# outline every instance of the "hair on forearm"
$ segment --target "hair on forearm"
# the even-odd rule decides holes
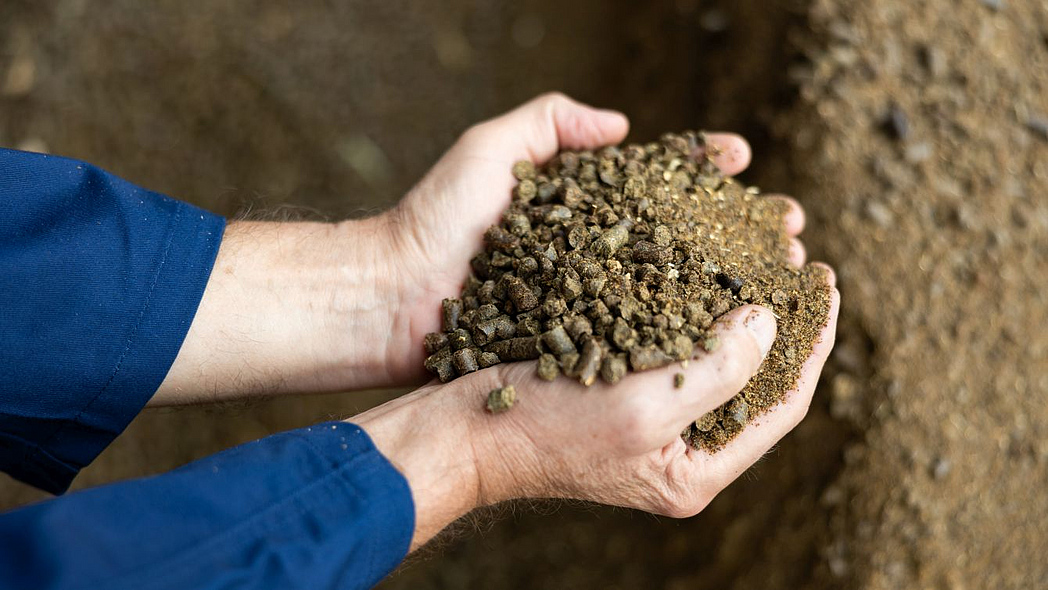
[[[229,221],[268,221],[277,222],[316,221],[325,222],[332,221],[329,216],[320,210],[310,206],[293,204],[282,204],[264,207],[254,202],[246,201],[240,208],[236,214],[231,217]]]

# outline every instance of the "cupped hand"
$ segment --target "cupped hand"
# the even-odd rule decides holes
[[[673,517],[693,516],[799,423],[809,408],[819,375],[833,345],[840,299],[830,270],[831,302],[829,317],[794,387],[781,403],[755,419],[717,454],[691,448],[679,435],[692,421],[734,397],[758,369],[776,335],[775,318],[768,309],[747,305],[722,316],[714,326],[723,345],[691,362],[628,375],[614,386],[601,382],[588,388],[562,376],[549,383],[537,379],[535,362],[502,364],[467,375],[446,384],[434,383],[351,419],[370,434],[380,450],[406,476],[415,500],[416,514],[412,550],[422,545],[451,522],[474,508],[516,498],[571,498],[636,509]],[[490,390],[508,385],[516,388],[516,404],[508,411],[492,415],[483,409]],[[673,387],[676,372],[685,373],[683,387]]]
[[[723,345],[682,368],[679,364],[627,376],[613,387],[602,383],[586,388],[564,377],[551,383],[537,380],[534,362],[497,365],[444,384],[434,383],[352,419],[369,431],[382,452],[407,476],[416,500],[415,548],[460,515],[474,507],[521,497],[554,497],[582,499],[678,517],[695,514],[797,424],[806,415],[820,372],[833,344],[839,305],[833,272],[827,266],[832,292],[830,317],[795,386],[780,404],[757,418],[721,451],[713,454],[689,447],[679,436],[692,421],[732,398],[758,369],[775,336],[775,319],[768,309],[748,305],[723,316],[715,326]],[[421,377],[423,335],[440,329],[440,300],[458,295],[485,230],[497,221],[511,199],[513,163],[524,158],[540,165],[562,149],[591,149],[623,141],[629,126],[622,114],[592,108],[555,94],[540,97],[508,114],[470,129],[388,217],[400,294],[391,338],[398,341],[396,365],[406,380]],[[728,175],[740,174],[750,163],[750,147],[738,135],[714,133],[708,139],[718,148],[714,162]],[[796,238],[806,223],[802,209],[789,196],[768,195],[791,204],[783,222],[791,241],[790,260],[798,267],[806,262],[805,246]],[[518,403],[509,412],[493,415],[482,410],[489,391],[510,383],[517,389]],[[672,386],[677,371],[686,375],[681,389]]]
[[[727,402],[757,372],[776,335],[775,317],[767,308],[746,305],[724,316],[714,325],[723,346],[688,363],[686,369],[677,364],[657,370],[630,374],[614,386],[600,383],[587,388],[563,377],[550,384],[536,378],[534,362],[500,365],[464,379],[480,404],[482,393],[497,385],[514,384],[519,402],[507,413],[479,417],[477,460],[481,504],[521,497],[551,497],[581,499],[676,517],[693,516],[802,420],[808,410],[819,374],[833,344],[840,296],[834,287],[829,319],[795,386],[782,403],[757,419],[721,451],[713,454],[689,447],[680,434],[695,419]],[[684,373],[684,384],[674,388],[675,373]]]
[[[393,315],[389,363],[393,374],[403,376],[406,381],[424,378],[422,340],[425,334],[440,330],[440,301],[458,295],[468,275],[470,259],[481,249],[484,230],[497,222],[509,204],[515,181],[511,173],[512,164],[523,159],[542,165],[561,149],[594,149],[623,141],[628,131],[628,120],[621,113],[589,107],[554,92],[537,98],[510,112],[470,128],[394,209],[387,214],[392,244],[391,254],[399,295]],[[709,135],[710,142],[719,148],[715,161],[726,174],[736,175],[748,166],[751,152],[747,142],[737,135],[717,133]],[[803,215],[796,206],[787,218],[787,226],[796,236],[803,224]]]

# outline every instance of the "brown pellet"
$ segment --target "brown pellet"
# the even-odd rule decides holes
[[[518,311],[527,311],[536,307],[539,303],[538,299],[532,290],[520,279],[516,277],[508,276],[506,286],[507,294],[515,306]]]
[[[459,320],[463,310],[462,300],[454,298],[449,298],[442,301],[443,323],[445,331],[452,331],[457,329]]]
[[[476,351],[472,348],[465,348],[455,352],[452,356],[452,360],[456,372],[460,375],[471,373],[479,369]]]
[[[586,386],[592,385],[596,379],[601,365],[602,351],[600,346],[594,338],[591,337],[586,339],[574,370],[580,383]]]
[[[621,222],[606,231],[593,243],[594,252],[598,255],[604,257],[610,257],[620,248],[627,243],[629,236],[629,224]]]
[[[627,365],[626,360],[622,357],[609,355],[604,358],[601,364],[601,378],[606,382],[610,384],[617,383],[624,376],[627,371]]]
[[[542,335],[542,341],[553,354],[559,355],[571,352],[576,352],[576,347],[562,325],[559,325]]]
[[[493,413],[500,413],[509,410],[516,402],[516,392],[513,385],[508,385],[493,390],[489,393],[485,406],[488,412]]]
[[[662,367],[674,362],[673,357],[669,356],[661,349],[653,345],[645,347],[635,347],[630,352],[630,366],[637,371],[642,371]]]
[[[557,360],[552,354],[544,353],[539,357],[537,371],[538,376],[542,379],[548,381],[554,381],[560,372],[559,366]]]
[[[437,332],[438,333],[430,333],[425,336],[424,341],[424,348],[428,354],[432,354],[448,345],[448,339],[446,334]]]
[[[539,338],[532,336],[527,337],[519,337],[501,341],[493,342],[485,347],[486,351],[495,353],[504,362],[508,362],[530,360],[538,358],[541,353]]]

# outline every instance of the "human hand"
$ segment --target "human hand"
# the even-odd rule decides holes
[[[497,365],[444,384],[433,384],[352,419],[370,433],[377,446],[407,476],[416,501],[416,548],[449,523],[475,507],[519,497],[577,498],[679,517],[695,514],[800,421],[807,411],[819,374],[833,343],[840,296],[834,288],[829,320],[795,387],[781,404],[762,416],[717,454],[689,448],[679,435],[688,424],[735,395],[758,368],[775,335],[774,316],[764,308],[748,305],[722,317],[716,326],[723,346],[688,365],[683,389],[672,388],[675,366],[627,376],[615,386],[600,384],[585,388],[567,378],[548,383],[536,379],[534,362]],[[514,161],[527,158],[539,164],[562,148],[586,148],[622,141],[627,122],[617,114],[600,112],[555,95],[540,98],[509,114],[471,129],[393,213],[401,282],[414,286],[401,301],[414,344],[439,325],[439,300],[457,293],[468,272],[468,261],[480,245],[482,234],[507,205],[514,181],[509,171]],[[726,174],[738,174],[749,164],[750,148],[738,135],[711,134],[712,143],[720,148],[716,162]],[[805,261],[805,249],[797,237],[804,225],[803,211],[788,197],[772,195],[791,204],[783,222],[791,239],[790,260],[800,267]],[[515,385],[520,402],[508,413],[491,416],[482,410],[488,391],[507,384]],[[414,363],[421,364],[421,349],[407,346]],[[466,221],[464,229],[452,235],[445,230]]]
[[[516,161],[546,162],[561,149],[593,149],[623,141],[628,130],[628,120],[620,113],[589,107],[556,93],[538,97],[511,112],[470,128],[388,216],[393,252],[392,258],[400,295],[389,338],[394,353],[388,358],[396,374],[407,380],[424,378],[422,340],[425,334],[440,330],[440,300],[458,295],[469,273],[469,261],[482,246],[482,236],[488,227],[497,223],[510,202],[512,189],[516,183],[510,171]],[[710,134],[709,141],[721,150],[715,161],[727,175],[744,171],[750,160],[750,148],[741,137],[731,134]],[[793,207],[788,225],[798,233],[803,219],[799,208]]]
[[[720,318],[714,327],[723,345],[682,368],[677,365],[625,376],[617,385],[599,383],[587,388],[568,378],[545,383],[535,376],[535,362],[503,364],[473,373],[446,384],[434,384],[351,419],[369,433],[380,450],[402,471],[412,488],[416,506],[416,529],[411,548],[417,548],[455,519],[474,508],[516,498],[575,498],[675,517],[693,516],[799,423],[808,410],[821,369],[833,345],[840,295],[833,287],[829,318],[796,384],[781,403],[759,417],[716,454],[690,448],[679,435],[695,419],[731,399],[757,370],[775,338],[775,319],[768,309],[746,305]],[[511,383],[517,391],[517,402],[509,412],[493,415],[482,411],[488,391]],[[678,370],[686,375],[682,389],[673,388],[673,377]],[[828,274],[831,286],[836,282],[831,270]]]

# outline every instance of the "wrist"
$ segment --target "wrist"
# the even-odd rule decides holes
[[[349,419],[367,432],[378,449],[403,474],[411,489],[416,515],[411,550],[418,548],[448,525],[480,505],[480,482],[472,439],[472,410],[466,402],[471,396],[464,396],[459,387],[452,385],[430,385]]]
[[[411,317],[405,310],[406,288],[396,246],[395,220],[388,213],[367,219],[343,221],[333,226],[334,236],[327,247],[331,255],[328,262],[329,300],[332,312],[326,335],[317,334],[320,346],[325,347],[324,355],[330,355],[337,377],[332,389],[354,389],[370,387],[387,387],[424,380],[425,372],[420,358],[422,335],[413,338]]]
[[[167,378],[152,400],[154,404],[188,403],[257,395],[327,391],[387,385],[396,367],[387,364],[391,338],[390,321],[396,315],[397,287],[381,244],[387,239],[386,222],[380,217],[336,224],[296,222],[232,222],[228,226],[211,276],[191,327]]]
[[[493,414],[483,411],[483,405],[489,391],[511,382],[501,377],[504,371],[492,371],[483,387],[472,394],[475,406],[470,416],[470,439],[477,478],[477,506],[488,506],[511,500],[529,498],[535,499],[556,497],[547,474],[556,467],[545,463],[540,458],[527,426],[521,418],[522,412],[513,410],[500,414]]]

